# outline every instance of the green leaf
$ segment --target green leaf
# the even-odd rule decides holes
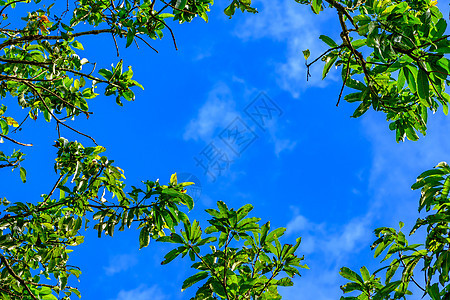
[[[447,200],[450,188],[450,176],[448,177],[447,177],[444,183],[443,188],[442,190],[441,195],[442,200]]]
[[[171,175],[170,182],[171,185],[177,185],[177,173],[175,173]]]
[[[423,172],[417,177],[417,181],[419,181],[427,177],[438,175],[445,175],[450,173],[450,171],[446,165],[442,165],[442,166],[437,165],[435,168]]]
[[[0,119],[0,125],[3,135],[7,135],[9,132],[9,128],[7,123],[4,119]]]
[[[348,293],[356,290],[361,291],[365,290],[364,289],[364,286],[362,284],[354,282],[350,282],[342,286],[341,287],[341,288],[344,293]],[[348,298],[343,298],[346,299]],[[356,299],[358,298],[353,298]]]
[[[351,42],[352,46],[356,49],[357,49],[365,45],[366,45],[366,39],[357,39],[359,40],[355,40]]]
[[[218,243],[219,248],[223,247],[227,241],[228,235],[224,232],[222,232],[219,237],[219,245]]]
[[[131,28],[132,29],[129,29],[127,33],[127,37],[126,48],[130,46],[132,43],[134,39],[135,34],[135,30]]]
[[[288,277],[284,277],[286,278],[283,278],[277,281],[276,284],[279,286],[293,286],[294,284],[292,280]]]
[[[403,69],[404,68],[400,69],[397,80],[397,91],[399,91],[400,92],[403,88],[405,84],[406,80],[405,74]]]
[[[233,2],[232,4],[231,4],[224,9],[224,11],[225,15],[229,16],[230,20],[231,19],[235,12],[236,8],[236,7]]]
[[[286,230],[286,228],[282,228],[282,227],[274,230],[268,234],[266,239],[266,243],[270,243],[282,236]]]
[[[439,300],[441,299],[439,291],[438,283],[434,283],[433,285],[427,288],[427,292],[430,296],[432,300]]]
[[[77,41],[75,40],[72,44],[73,47],[80,50],[84,50],[83,45]]]
[[[20,167],[20,177],[23,183],[26,183],[26,175],[27,173],[25,169],[26,168]]]
[[[428,99],[429,97],[429,85],[428,76],[426,72],[424,70],[420,69],[419,68],[417,79],[417,90],[418,94],[421,99]],[[430,105],[425,101],[424,101],[427,105],[425,106],[429,107]]]
[[[178,9],[184,9],[186,7],[187,1],[188,0],[177,0],[175,6]]]
[[[101,69],[97,72],[102,76],[107,80],[110,80],[113,74],[112,72],[106,69]]]
[[[170,13],[161,13],[157,15],[159,16],[158,17],[162,18],[162,19],[174,17],[174,15]]]
[[[184,246],[183,246],[172,250],[164,256],[165,260],[161,262],[161,265],[164,265],[169,263],[173,260],[179,255],[186,249]]]
[[[346,267],[342,267],[340,270],[339,274],[343,277],[354,282],[364,283],[363,279],[355,272],[350,269]]]
[[[183,291],[189,287],[206,278],[209,276],[208,272],[204,271],[202,271],[198,273],[189,277],[183,282],[181,291]]]
[[[61,23],[61,25],[63,28],[65,30],[69,32],[75,30],[69,26],[64,24],[65,23]]]
[[[320,10],[321,12],[322,0],[313,0],[311,4],[312,9],[315,14],[319,14]]]
[[[260,245],[263,246],[265,244],[268,232],[270,228],[270,221],[261,226],[261,232]]]
[[[329,46],[333,48],[338,47],[338,45],[334,40],[329,37],[325,35],[320,35],[319,38],[320,39],[324,42]]]
[[[211,285],[213,292],[220,296],[221,298],[225,299],[226,297],[226,292],[224,288],[221,283],[220,284],[217,280],[213,279],[211,282]]]
[[[403,68],[403,71],[405,75],[408,85],[412,93],[416,93],[417,89],[417,82],[416,77],[417,71],[418,70],[413,67],[408,65],[408,66]]]
[[[219,209],[222,214],[226,214],[228,212],[228,208],[226,204],[222,201],[217,201],[217,205]]]
[[[148,246],[149,244],[150,239],[149,235],[149,231],[148,227],[143,227],[140,232],[139,236],[139,240],[140,248],[141,249]]]
[[[322,79],[324,79],[327,75],[333,65],[336,61],[338,56],[334,56],[332,57],[328,57],[325,64],[322,75]]]
[[[362,275],[363,280],[365,281],[369,281],[370,277],[370,274],[368,270],[365,266],[364,266],[360,268],[360,271]]]
[[[237,220],[238,222],[242,220],[243,218],[247,216],[249,212],[253,209],[253,206],[251,204],[247,204],[238,209],[237,214]]]
[[[392,261],[386,272],[386,277],[385,282],[386,284],[389,283],[392,278],[396,272],[400,264],[401,263],[397,260],[393,260],[395,261]]]
[[[192,197],[186,194],[182,193],[181,192],[179,196],[182,200],[182,203],[186,205],[189,210],[192,210],[194,206],[194,201]]]
[[[306,61],[310,56],[310,51],[311,50],[307,49],[302,51],[305,59]]]
[[[357,118],[363,115],[370,107],[370,102],[362,102],[357,108],[354,112],[352,116],[352,118]]]
[[[344,96],[344,100],[350,103],[357,102],[357,101],[361,101],[361,97],[362,93],[360,92],[355,92],[357,93],[353,93],[347,94],[348,95]]]

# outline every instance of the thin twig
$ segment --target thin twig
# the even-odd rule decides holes
[[[312,61],[312,62],[308,64],[307,61],[305,64],[307,68],[307,81],[310,79],[308,78],[312,76],[311,75],[309,71],[310,67],[319,60],[330,52],[341,48],[344,47],[344,44],[341,45],[336,47],[331,48],[327,50],[318,57]]]
[[[92,112],[85,111],[69,102],[68,102],[60,96],[54,92],[42,86],[35,86],[38,88],[42,89],[56,97],[61,101],[67,105],[70,106],[75,109],[85,114],[87,118],[89,118],[89,114],[92,114]]]
[[[63,174],[61,175],[60,176],[50,192],[44,200],[38,207],[38,209],[41,208],[52,195],[55,191],[62,179],[63,179],[64,175]]]
[[[346,70],[346,74],[341,88],[336,106],[338,107],[344,90],[346,83],[347,80],[349,76],[350,69],[349,64],[350,64],[350,60],[353,54],[351,53],[349,56],[347,63]]]
[[[34,145],[32,144],[27,144],[19,142],[5,135],[1,134],[0,133],[0,137],[1,137],[10,141],[14,143],[19,145],[24,146],[30,147]]]
[[[19,82],[52,82],[59,79],[61,78],[49,79],[37,79],[27,78],[23,78],[12,76],[4,75],[0,75],[0,80],[7,80]]]
[[[9,164],[4,164],[0,165],[0,169],[3,168],[9,167],[13,167],[14,165],[14,163],[7,163]]]
[[[144,39],[137,35],[135,37],[141,40],[142,41],[149,47],[157,53],[159,53],[158,50],[153,47]]]
[[[58,121],[56,124],[57,134],[58,132],[58,138],[61,138],[60,129]]]
[[[0,50],[8,46],[18,44],[25,42],[37,41],[42,40],[56,40],[65,39],[61,36],[46,36],[38,34],[33,35],[25,36],[15,39],[11,39],[4,42],[0,44]],[[74,37],[73,38],[82,36],[87,35],[95,35],[103,33],[110,33],[114,31],[111,29],[101,29],[99,30],[93,30],[76,33],[70,35],[70,37]]]
[[[30,65],[43,66],[47,66],[52,63],[51,62],[45,63],[46,62],[41,62],[25,60],[12,59],[6,58],[1,57],[0,60],[1,62],[14,63],[25,64]]]
[[[17,1],[13,1],[6,4],[0,11],[0,16],[6,8],[11,5],[19,2],[28,2],[25,0],[15,0]]]
[[[115,36],[115,34],[113,33],[111,33],[112,37],[114,41],[115,46],[117,54],[117,58],[118,57],[120,56],[119,49]]]
[[[341,48],[345,46],[343,45],[339,45],[341,46],[334,47],[327,50],[314,60],[310,63],[305,65],[308,67],[308,68],[324,56],[328,54],[330,52]]]
[[[167,7],[170,5],[166,4],[162,9],[160,9],[156,15],[151,14],[151,17],[157,21],[163,24],[167,28],[168,28],[171,34],[175,49],[178,50],[174,34],[172,30],[164,21],[157,18],[155,17],[158,15]]]
[[[412,274],[410,277],[414,284],[423,291],[426,292],[426,290],[420,285],[416,282]],[[400,251],[398,254],[399,254],[400,261],[402,264],[405,269],[406,267],[406,266],[404,262],[403,261],[403,256]]]
[[[98,145],[95,140],[95,139],[90,136],[79,131],[66,124],[57,118],[50,109],[45,102],[45,101],[42,96],[32,84],[25,82],[25,84],[32,88],[40,99],[42,103],[45,107],[50,115],[54,118],[56,122],[77,133],[90,139],[94,142],[95,145]]]
[[[35,300],[37,300],[37,298],[33,294],[29,288],[26,284],[24,280],[16,274],[9,264],[6,258],[1,254],[0,253],[0,258],[1,262],[5,265],[5,267],[7,270],[12,276],[13,277],[20,282],[21,285],[23,285],[31,297]]]

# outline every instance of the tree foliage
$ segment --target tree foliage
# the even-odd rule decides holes
[[[158,241],[180,244],[180,246],[167,253],[162,264],[167,264],[179,255],[189,254],[190,259],[195,262],[191,267],[200,271],[185,280],[182,287],[182,291],[200,281],[207,280],[197,291],[196,295],[193,299],[282,299],[277,290],[278,286],[293,286],[291,278],[300,274],[299,269],[308,267],[302,264],[303,257],[297,257],[295,253],[302,239],[298,238],[295,245],[286,244],[282,246],[278,239],[284,234],[285,228],[280,228],[270,231],[270,221],[261,226],[258,225],[260,218],[246,217],[253,208],[251,204],[247,204],[236,211],[227,207],[221,200],[217,204],[219,210],[211,209],[206,210],[213,218],[207,221],[211,224],[204,230],[209,236],[205,238],[201,237],[203,233],[197,221],[184,223],[185,230],[180,235],[176,233],[159,238]],[[211,252],[207,254],[201,254],[201,247],[205,245],[210,245]],[[218,241],[217,246],[210,244]],[[289,276],[280,278],[284,274]],[[233,241],[236,245],[233,248]]]
[[[306,266],[296,254],[301,239],[295,245],[281,244],[279,239],[284,233],[283,227],[270,231],[270,222],[259,225],[260,218],[247,217],[253,206],[248,204],[237,210],[228,208],[222,201],[217,203],[218,209],[208,209],[210,225],[203,232],[198,221],[190,221],[186,211],[194,208],[194,202],[184,188],[191,183],[178,183],[175,173],[166,186],[154,181],[145,181],[137,187],[125,188],[124,171],[104,155],[105,148],[97,144],[93,137],[74,128],[67,121],[90,116],[89,102],[100,94],[114,97],[117,104],[133,100],[135,88],[144,88],[133,77],[133,70],[121,59],[108,68],[96,68],[96,63],[80,56],[83,46],[79,38],[86,36],[111,35],[119,52],[118,41],[123,40],[126,46],[141,43],[156,51],[153,41],[169,35],[177,49],[176,41],[168,22],[186,23],[197,17],[207,20],[212,0],[185,0],[121,1],[81,0],[53,5],[40,0],[0,0],[1,27],[0,32],[0,94],[2,98],[14,97],[27,113],[25,120],[17,119],[3,103],[0,109],[0,140],[30,148],[32,144],[13,139],[9,133],[22,129],[22,123],[40,118],[56,124],[55,145],[57,151],[54,169],[57,180],[41,198],[26,202],[11,203],[5,198],[0,198],[4,213],[0,218],[0,294],[3,299],[68,299],[81,293],[76,287],[68,286],[69,276],[81,276],[81,269],[67,265],[71,249],[83,242],[83,230],[92,226],[99,234],[113,236],[115,229],[124,230],[134,225],[140,230],[139,243],[141,248],[149,245],[150,239],[178,245],[165,256],[164,265],[181,256],[188,256],[193,262],[195,273],[184,281],[182,290],[201,283],[194,299],[281,299],[277,287],[293,285],[291,278]],[[309,5],[316,15],[325,9],[335,9],[341,29],[340,43],[324,35],[318,37],[331,48],[307,64],[307,68],[320,60],[324,61],[323,79],[334,65],[341,69],[343,83],[338,99],[360,103],[352,117],[360,117],[371,107],[386,114],[390,129],[396,131],[396,140],[418,140],[418,133],[426,134],[427,112],[436,112],[441,105],[444,114],[448,113],[449,96],[445,89],[449,82],[450,61],[446,57],[450,48],[449,36],[445,34],[447,24],[437,6],[437,1],[425,0],[391,1],[379,0],[295,0],[300,4]],[[435,168],[423,173],[412,187],[421,190],[419,210],[434,211],[418,221],[410,233],[426,227],[427,235],[424,244],[410,245],[401,230],[382,228],[374,230],[377,238],[373,245],[376,258],[384,253],[384,261],[391,261],[388,265],[371,274],[364,266],[360,271],[361,275],[345,267],[341,269],[341,275],[351,281],[342,287],[344,293],[359,292],[358,296],[341,299],[398,299],[410,294],[409,287],[411,282],[434,300],[449,298],[449,225],[448,210],[450,182],[450,167],[443,162]],[[7,154],[0,152],[0,169],[18,169],[22,181],[26,183],[25,153],[18,150]],[[238,11],[256,13],[250,0],[232,0],[223,12],[230,18]],[[15,18],[7,12],[20,4],[30,11],[22,17],[25,26],[10,30],[7,24]],[[63,138],[64,131],[72,132],[83,138],[90,146]],[[419,263],[423,263],[424,283],[416,282],[414,270]],[[304,55],[307,61],[312,53],[305,49]],[[376,276],[384,271],[384,283]],[[344,96],[345,87],[355,90]]]
[[[425,241],[421,244],[409,244],[406,236],[401,230],[404,225],[401,221],[399,230],[385,227],[377,228],[374,232],[377,238],[372,245],[375,257],[384,257],[380,262],[390,261],[387,265],[377,270],[372,275],[364,266],[360,271],[362,276],[347,268],[342,268],[340,274],[350,281],[340,288],[346,293],[358,290],[360,294],[356,297],[344,297],[340,299],[401,299],[408,295],[413,295],[409,285],[412,285],[421,292],[423,296],[428,296],[434,300],[447,299],[450,295],[449,273],[450,267],[450,259],[448,251],[450,245],[449,240],[450,228],[449,208],[450,168],[447,163],[442,162],[432,169],[424,172],[417,178],[417,182],[412,185],[413,190],[421,189],[421,194],[419,205],[419,212],[424,210],[427,212],[434,211],[423,218],[418,218],[409,235],[415,234],[418,229],[424,228],[426,232]],[[384,283],[380,279],[380,273],[384,279]]]
[[[447,22],[437,6],[437,1],[427,0],[388,1],[382,0],[357,1],[315,0],[311,1],[295,0],[300,3],[310,5],[316,15],[325,9],[332,8],[336,10],[341,28],[341,42],[337,42],[323,34],[319,38],[331,48],[307,65],[308,69],[313,64],[320,60],[324,61],[323,78],[325,78],[333,65],[340,68],[343,82],[338,101],[342,98],[345,87],[357,90],[343,97],[348,103],[360,102],[352,117],[359,117],[371,108],[385,113],[390,129],[396,131],[396,141],[402,141],[406,138],[413,141],[418,140],[418,132],[426,135],[428,111],[435,113],[440,106],[447,116],[450,96],[445,89],[449,85],[450,61],[447,57],[450,52],[450,36],[445,34],[447,27]],[[357,292],[358,296],[340,297],[344,300],[357,299],[404,299],[409,295],[413,295],[411,285],[421,292],[423,297],[427,296],[434,300],[450,298],[449,271],[450,267],[449,246],[449,211],[450,167],[443,161],[433,169],[426,171],[419,176],[416,183],[411,186],[413,190],[421,189],[421,194],[418,211],[428,213],[425,218],[419,218],[409,234],[413,236],[419,228],[426,228],[425,241],[421,244],[409,244],[406,236],[401,230],[404,224],[399,222],[399,229],[383,227],[375,229],[376,239],[372,246],[375,257],[383,257],[381,262],[390,261],[387,265],[372,273],[364,266],[360,268],[360,274],[346,267],[341,268],[340,274],[350,282],[341,287],[344,293]],[[306,49],[303,53],[307,61],[311,52]]]
[[[414,141],[419,139],[418,133],[426,135],[428,112],[435,113],[440,106],[447,116],[450,97],[444,87],[449,84],[450,61],[446,56],[450,51],[449,35],[445,34],[447,23],[439,9],[435,0],[409,0],[405,1],[369,0],[341,1],[335,0],[295,0],[303,4],[309,4],[316,15],[325,9],[333,9],[337,12],[341,33],[341,42],[324,35],[319,38],[330,47],[326,52],[307,64],[308,68],[319,60],[324,61],[323,78],[325,78],[332,67],[335,66],[341,69],[343,83],[338,99],[338,104],[342,98],[351,103],[359,103],[352,117],[359,117],[371,108],[385,113],[390,129],[396,132],[396,140],[401,141],[407,138]],[[354,91],[343,97],[345,87]],[[309,50],[305,50],[304,55],[307,60],[310,54]]]
[[[19,130],[24,122],[41,118],[48,122],[56,122],[55,143],[57,150],[54,167],[57,178],[56,182],[42,198],[24,202],[11,203],[5,198],[0,198],[4,213],[0,219],[0,298],[5,299],[67,299],[82,295],[77,288],[68,285],[70,276],[79,277],[82,270],[68,264],[69,254],[75,246],[83,243],[83,231],[92,226],[101,238],[102,234],[113,236],[115,229],[124,230],[134,225],[140,230],[139,239],[140,248],[148,246],[151,239],[181,244],[168,254],[164,263],[168,263],[180,254],[201,260],[192,267],[201,271],[185,281],[183,289],[203,279],[209,278],[199,292],[199,299],[213,298],[240,299],[244,297],[271,299],[280,298],[276,287],[293,285],[289,277],[278,279],[278,274],[285,273],[291,277],[299,273],[301,258],[294,256],[301,240],[295,245],[281,245],[278,240],[285,229],[277,229],[269,233],[269,223],[259,227],[257,218],[245,218],[252,207],[247,205],[236,211],[219,202],[220,211],[207,210],[213,216],[211,226],[205,231],[212,236],[202,239],[202,232],[197,221],[191,223],[182,206],[190,210],[195,206],[193,200],[186,192],[185,187],[193,183],[178,183],[175,173],[167,186],[155,181],[145,181],[138,187],[125,188],[124,171],[104,155],[105,148],[97,144],[95,138],[69,125],[67,120],[90,116],[89,102],[100,94],[99,87],[105,96],[114,96],[117,104],[122,106],[124,101],[134,100],[134,89],[144,87],[133,79],[133,71],[120,60],[109,68],[96,69],[96,63],[80,56],[83,46],[79,38],[94,35],[111,35],[119,52],[118,40],[124,39],[127,48],[134,43],[143,43],[156,51],[151,42],[169,33],[176,49],[176,40],[167,21],[189,22],[198,16],[206,21],[212,0],[144,1],[114,1],[82,0],[53,5],[40,0],[0,1],[0,14],[3,18],[0,34],[0,82],[0,94],[2,98],[14,97],[27,113],[25,120],[19,120],[7,111],[7,106],[2,104],[0,111],[0,139],[26,147],[33,145],[13,139],[9,133]],[[20,177],[26,183],[26,171],[21,164],[26,156],[22,151],[15,151],[10,154],[0,153],[1,169],[19,168]],[[24,26],[18,29],[6,29],[11,18],[7,11],[18,5],[28,5],[25,9],[33,10],[32,2],[42,7],[23,16]],[[255,13],[249,2],[233,0],[224,12],[231,17],[237,9]],[[72,131],[86,140],[90,146],[63,138],[64,130]],[[205,255],[200,253],[200,246],[210,244],[214,252]],[[217,240],[213,232],[220,232],[217,249],[212,244]],[[241,242],[234,247],[230,244],[233,239]],[[180,235],[175,232],[181,226],[185,229]]]

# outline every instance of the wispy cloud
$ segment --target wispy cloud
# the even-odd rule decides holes
[[[143,284],[138,287],[134,289],[130,290],[121,290],[118,294],[116,300],[164,300],[169,299],[157,285],[152,285],[154,286],[149,287],[144,284]]]
[[[415,142],[408,141],[397,144],[395,140],[395,133],[388,130],[386,121],[379,115],[371,114],[363,119],[363,125],[367,136],[372,144],[373,160],[369,183],[370,189],[374,195],[373,200],[377,208],[383,210],[383,219],[387,221],[396,217],[396,223],[400,220],[414,222],[417,217],[417,210],[419,191],[412,192],[410,188],[419,174],[424,171],[433,167],[441,161],[449,161],[450,143],[448,136],[450,125],[448,118],[440,113],[429,116],[428,133],[425,137],[420,137],[419,141]]]
[[[191,120],[187,126],[183,136],[184,140],[199,140],[208,141],[212,139],[213,135],[218,128],[224,128],[239,114],[236,110],[236,105],[231,91],[227,84],[220,82],[211,90],[205,103],[199,110],[197,117]]]
[[[281,124],[282,124],[279,119],[275,119],[273,120],[268,122],[267,128],[270,136],[270,141],[273,143],[274,147],[274,152],[277,157],[279,157],[281,152],[294,150],[297,144],[297,142],[290,139],[286,137],[282,137],[284,134],[285,136],[284,131],[285,131]]]
[[[330,261],[337,263],[344,261],[349,253],[355,253],[361,250],[361,247],[366,246],[371,238],[371,226],[372,214],[370,212],[363,216],[356,216],[345,224],[338,226],[335,225],[331,226],[325,222],[319,223],[312,222],[304,216],[300,214],[298,208],[292,207],[294,213],[293,217],[286,226],[286,235],[299,234],[302,236],[302,253],[315,253],[315,255],[323,255]]]
[[[208,145],[213,144],[233,162],[240,157],[241,153],[236,153],[236,148],[233,152],[229,146],[224,145],[227,135],[231,140],[238,138],[242,141],[249,139],[253,141],[266,134],[266,138],[274,147],[274,152],[277,157],[284,151],[290,151],[294,149],[297,143],[287,137],[282,118],[282,110],[273,112],[274,108],[269,106],[267,107],[260,106],[258,111],[260,118],[264,118],[263,125],[259,124],[260,119],[254,119],[245,113],[246,105],[257,105],[255,101],[264,98],[265,93],[256,93],[255,89],[247,86],[245,81],[236,77],[232,77],[233,92],[228,84],[221,82],[215,85],[208,95],[207,99],[203,105],[199,108],[197,115],[188,124],[183,135],[184,140],[200,140]],[[241,103],[241,107],[236,108],[237,102]],[[264,126],[264,130],[257,126]],[[254,112],[250,109],[250,113]],[[237,144],[241,145],[238,141]]]
[[[293,218],[288,222],[286,235],[298,235],[302,236],[302,243],[299,250],[300,254],[305,254],[306,258],[306,262],[311,269],[303,272],[302,278],[296,279],[294,287],[281,292],[286,299],[299,299],[297,295],[302,295],[300,299],[333,300],[337,299],[343,294],[339,287],[344,281],[339,274],[339,269],[355,258],[362,249],[367,247],[372,238],[371,229],[371,212],[361,217],[354,216],[355,218],[342,225],[331,225],[324,222],[320,223],[316,223],[309,220],[304,216],[300,214],[298,208],[292,207],[294,214]]]
[[[109,261],[109,265],[106,267],[104,267],[105,273],[110,276],[120,272],[125,271],[134,266],[138,263],[138,260],[135,254],[121,254],[119,255],[115,255],[111,257]]]
[[[330,15],[328,11],[323,12],[319,15],[314,15],[309,6],[299,4],[289,0],[262,0],[256,5],[260,12],[255,18],[247,18],[245,22],[237,27],[236,31],[236,35],[244,41],[266,38],[285,44],[285,50],[274,63],[275,71],[278,76],[277,80],[280,87],[290,92],[293,97],[299,97],[301,91],[308,86],[317,86],[322,87],[326,86],[326,81],[321,80],[321,71],[323,66],[320,62],[311,67],[310,72],[312,76],[307,83],[306,78],[306,71],[305,62],[302,51],[306,49],[310,50],[312,57],[317,57],[328,48],[318,38],[321,33],[321,25],[328,21]],[[333,79],[333,72],[331,72],[329,77]]]

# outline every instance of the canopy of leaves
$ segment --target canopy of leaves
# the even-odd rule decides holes
[[[307,64],[308,68],[319,60],[324,61],[323,78],[326,77],[332,66],[340,67],[343,83],[338,102],[343,98],[350,103],[356,102],[360,104],[354,112],[353,117],[359,117],[371,108],[385,113],[390,129],[396,132],[396,140],[401,141],[407,138],[414,141],[419,138],[417,132],[426,135],[428,112],[435,113],[440,107],[447,116],[450,96],[445,89],[449,82],[450,62],[447,57],[450,51],[449,36],[445,34],[447,23],[437,6],[437,0],[409,0],[405,1],[367,0],[344,1],[340,0],[295,0],[300,3],[311,5],[312,10],[317,14],[324,9],[335,9],[341,28],[341,41],[335,41],[324,34],[319,38],[331,48],[311,62]],[[353,92],[343,96],[344,87],[353,89]],[[305,50],[304,55],[307,60],[310,55],[309,50]]]
[[[83,230],[92,226],[99,234],[113,236],[116,229],[123,230],[134,225],[140,230],[139,243],[141,248],[149,245],[150,239],[181,244],[178,248],[170,252],[163,263],[168,263],[180,254],[201,260],[192,267],[201,271],[184,282],[184,289],[204,279],[209,278],[198,293],[201,300],[216,296],[237,299],[250,295],[254,298],[274,299],[279,297],[276,287],[293,285],[290,278],[299,272],[301,258],[294,256],[301,240],[295,245],[281,245],[277,240],[285,230],[279,229],[269,233],[269,222],[260,228],[257,218],[245,218],[252,207],[247,205],[237,211],[229,210],[224,203],[219,202],[220,211],[209,210],[214,217],[207,233],[221,232],[217,249],[210,254],[200,255],[200,246],[213,243],[218,239],[213,235],[203,239],[198,222],[191,223],[181,206],[191,210],[194,205],[193,199],[186,194],[185,187],[192,183],[178,183],[176,174],[172,175],[168,185],[162,185],[157,181],[145,181],[138,187],[125,188],[124,171],[104,155],[105,148],[97,144],[94,138],[67,124],[67,119],[90,118],[89,102],[99,95],[98,88],[106,96],[114,96],[117,104],[122,105],[122,100],[134,100],[134,88],[143,88],[133,77],[133,71],[120,60],[109,68],[96,68],[96,63],[80,56],[84,46],[78,39],[84,36],[108,34],[113,37],[118,52],[117,40],[125,39],[127,48],[134,43],[142,43],[155,50],[150,41],[162,38],[166,31],[170,34],[176,48],[176,40],[166,21],[189,22],[198,16],[206,21],[212,0],[128,1],[123,2],[90,0],[67,2],[67,6],[49,5],[45,1],[33,0],[34,4],[40,4],[47,8],[30,11],[21,18],[25,25],[18,29],[7,29],[7,24],[0,29],[0,97],[7,99],[15,96],[19,106],[27,111],[26,119],[17,121],[16,116],[8,115],[7,106],[2,104],[0,111],[0,139],[26,147],[33,145],[10,138],[10,131],[21,130],[22,123],[40,118],[56,124],[54,147],[57,149],[54,168],[58,180],[41,199],[32,199],[27,202],[10,203],[6,198],[0,198],[4,213],[0,219],[0,295],[2,299],[69,299],[73,295],[82,295],[77,288],[68,285],[70,276],[80,277],[81,269],[68,264],[70,251],[84,241]],[[25,154],[15,150],[11,155],[0,152],[1,168],[19,168],[22,180],[26,183],[26,171],[21,164]],[[230,17],[238,10],[256,12],[249,1],[233,0],[224,11]],[[10,21],[8,10],[32,1],[0,1],[0,13],[3,18],[2,25]],[[73,131],[93,145],[88,146],[76,141],[70,141],[62,136],[64,130]],[[231,247],[231,240],[246,241],[241,250]],[[179,236],[175,231],[182,222],[184,230]],[[283,273],[288,274],[286,278],[274,278]]]

